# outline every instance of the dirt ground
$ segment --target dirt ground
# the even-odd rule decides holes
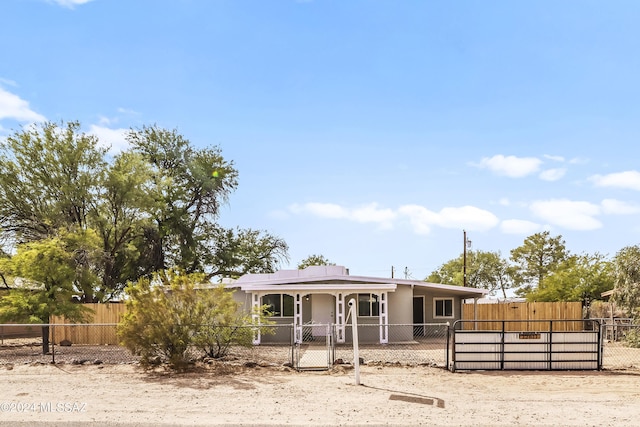
[[[640,426],[640,372],[449,372],[440,368],[414,367],[362,366],[361,384],[357,387],[353,370],[340,367],[328,372],[295,372],[286,368],[234,367],[219,365],[179,374],[158,370],[148,373],[134,365],[35,365],[0,366],[0,425],[15,426],[45,425],[50,426],[193,426],[216,425],[331,425],[526,426]]]

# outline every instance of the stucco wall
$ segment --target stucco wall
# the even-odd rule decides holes
[[[240,304],[239,309],[247,313],[250,313],[252,308],[251,299],[251,294],[243,291],[237,288],[233,293],[233,300]]]
[[[461,299],[458,297],[452,297],[451,295],[441,294],[427,293],[420,289],[420,290],[416,288],[415,296],[424,295],[425,301],[424,311],[425,319],[425,323],[440,323],[449,322],[454,323],[452,322],[461,318]],[[438,298],[453,298],[453,318],[434,318],[434,299]]]
[[[388,294],[389,302],[388,300],[389,310],[389,324],[411,324],[413,321],[412,315],[413,293],[411,287],[407,285],[398,285],[395,292],[389,292]]]

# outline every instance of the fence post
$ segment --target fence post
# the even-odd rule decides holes
[[[597,326],[598,330],[598,362],[598,370],[602,369],[603,356],[604,348],[604,342],[602,332],[602,326],[599,321],[596,320],[595,322]],[[594,322],[593,319],[592,322]]]
[[[505,356],[505,339],[506,327],[505,329],[506,321],[502,319],[501,343],[500,348],[500,364],[501,370],[504,370]]]
[[[51,338],[52,350],[52,363],[55,364],[55,324],[54,324],[52,325],[51,326]]]
[[[450,323],[446,322],[447,329],[446,332],[446,338],[445,355],[445,359],[446,367],[448,370],[450,366],[449,361],[449,356],[450,336]]]
[[[553,364],[553,352],[552,348],[553,344],[553,320],[549,320],[549,352],[548,356],[549,360],[548,366],[550,371],[552,370]]]

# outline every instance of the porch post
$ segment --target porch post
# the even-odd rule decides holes
[[[336,343],[345,343],[345,321],[344,306],[345,308],[344,299],[344,294],[339,292],[335,295],[336,303],[336,326],[335,324],[336,332]]]
[[[254,324],[260,325],[260,318],[259,313],[261,305],[260,303],[261,295],[260,293],[253,292],[251,293],[252,303],[252,319]],[[253,345],[259,345],[261,342],[261,335],[259,327],[258,329],[254,331]]]
[[[300,293],[296,293],[292,296],[294,296],[294,310],[295,308],[294,317],[294,343],[298,344],[302,343],[303,339],[302,338],[302,321],[303,317],[302,312],[302,296]]]
[[[388,292],[381,292],[379,295],[379,311],[380,333],[380,343],[384,344],[388,343],[388,312],[387,308],[388,306],[387,302]]]

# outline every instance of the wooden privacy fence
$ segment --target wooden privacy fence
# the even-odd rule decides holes
[[[70,323],[62,317],[55,316],[51,319],[50,340],[56,344],[60,344],[63,340],[70,341],[72,345],[117,345],[118,341],[114,324],[119,323],[122,316],[126,311],[126,304],[112,303],[105,304],[85,304],[86,307],[92,309],[93,313],[85,324],[81,324],[75,325]]]
[[[526,302],[521,303],[471,304],[463,304],[462,320],[467,321],[480,320],[484,321],[479,323],[464,322],[464,330],[478,329],[500,331],[503,327],[508,331],[537,331],[541,327],[540,320],[572,320],[583,319],[582,302]],[[583,322],[553,322],[553,329],[559,331],[575,331],[584,329]]]

